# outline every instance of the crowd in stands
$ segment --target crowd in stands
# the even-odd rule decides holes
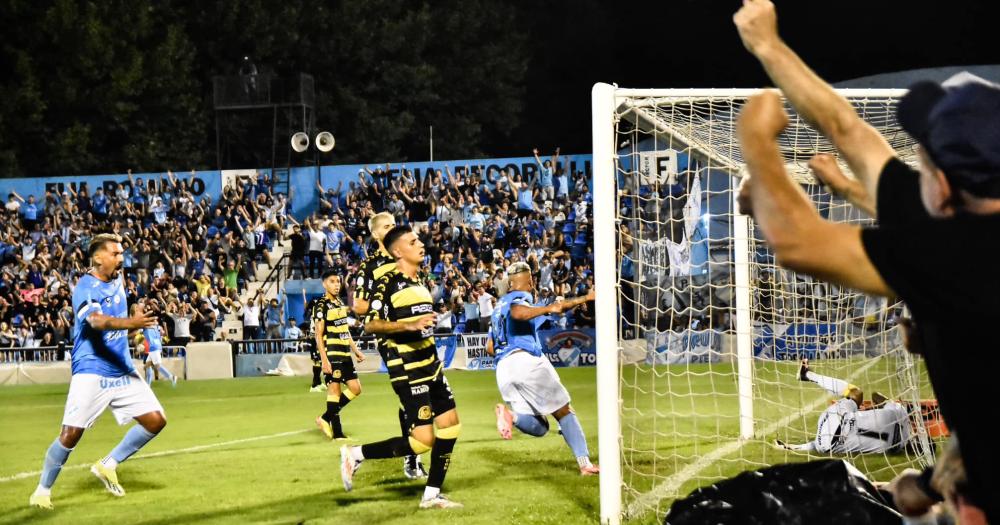
[[[291,197],[275,191],[267,175],[253,176],[226,187],[217,201],[193,195],[194,178],[172,174],[145,180],[129,175],[129,182],[113,188],[64,185],[64,192],[48,191],[40,198],[9,193],[0,230],[0,347],[56,346],[70,341],[73,318],[70,293],[77,280],[88,271],[87,248],[93,234],[109,231],[123,235],[125,285],[130,305],[140,298],[160,313],[167,346],[215,339],[215,330],[226,314],[233,313],[243,320],[245,339],[286,337],[292,323],[286,321],[284,300],[240,295],[253,278],[257,262],[275,263],[269,252],[286,238],[291,250],[285,262],[289,277],[317,277],[328,267],[351,277],[362,259],[374,250],[367,227],[367,218],[383,210],[393,214],[398,224],[413,224],[426,246],[427,258],[422,269],[439,310],[439,331],[484,331],[495,301],[508,290],[503,270],[514,261],[526,261],[535,269],[541,303],[585,293],[593,284],[593,245],[590,230],[591,197],[588,174],[567,172],[557,153],[544,161],[535,154],[540,169],[528,181],[510,171],[447,166],[421,177],[407,170],[365,169],[345,187],[323,188],[318,182],[319,207],[300,223],[288,213]],[[584,307],[559,323],[571,326],[593,326],[593,309]]]

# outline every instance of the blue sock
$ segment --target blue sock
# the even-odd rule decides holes
[[[172,380],[173,376],[164,366],[160,365],[158,368],[160,372],[161,376],[165,377],[167,381],[168,380]]]
[[[136,424],[126,434],[120,443],[113,449],[109,455],[117,463],[123,462],[154,438],[157,434],[150,433],[140,425]]]
[[[39,482],[40,486],[46,489],[51,488],[73,449],[68,449],[62,446],[58,438],[49,447],[44,458],[43,467]]]
[[[571,412],[558,421],[564,438],[571,449],[575,457],[589,457],[589,453],[585,437],[581,426],[575,414]]]
[[[145,372],[146,370],[146,379],[148,384],[152,384],[154,377],[154,372],[152,366],[147,366]]]
[[[517,413],[514,413],[514,425],[523,433],[538,437],[545,435],[548,430],[547,420],[534,415],[529,415]]]

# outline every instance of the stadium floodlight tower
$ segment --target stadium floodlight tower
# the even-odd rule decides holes
[[[807,357],[828,374],[904,402],[911,412],[915,436],[904,450],[846,458],[872,479],[888,480],[905,467],[919,467],[932,461],[930,441],[920,410],[922,397],[932,397],[925,371],[903,347],[896,323],[904,307],[780,268],[750,217],[738,213],[734,196],[745,166],[734,129],[741,106],[756,90],[689,89],[685,90],[625,89],[598,83],[592,90],[597,357],[601,522],[615,524],[654,515],[661,522],[673,501],[708,483],[772,464],[824,457],[773,448],[773,439],[800,443],[815,438],[817,418],[831,398],[799,382],[799,360]],[[816,153],[835,153],[833,146],[786,105],[791,121],[778,140],[786,168],[826,220],[868,224],[873,219],[815,182],[806,165]],[[905,162],[915,162],[915,141],[899,128],[894,111],[903,90],[840,90],[863,119],[876,128]]]

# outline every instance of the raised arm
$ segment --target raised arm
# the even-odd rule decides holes
[[[807,164],[820,184],[826,185],[834,195],[844,198],[853,205],[873,217],[876,215],[876,204],[874,200],[860,181],[846,176],[840,169],[833,155],[822,153],[813,156]]]
[[[877,186],[880,173],[886,162],[896,154],[883,137],[870,125],[860,118],[848,101],[817,75],[785,44],[778,34],[775,8],[770,0],[744,0],[744,5],[734,16],[734,21],[745,47],[758,58],[770,77],[800,115],[819,129],[822,134],[831,140],[844,157],[854,174],[864,187],[873,202],[877,202]]]
[[[777,137],[787,124],[787,115],[784,111],[780,96],[773,90],[750,98],[741,111],[737,126],[737,132],[750,175],[742,181],[740,193],[740,208],[743,213],[751,213],[774,251],[779,264],[793,270],[873,294],[887,296],[893,294],[867,256],[861,241],[861,229],[856,226],[829,222],[822,220],[800,187],[788,177],[778,148]]]

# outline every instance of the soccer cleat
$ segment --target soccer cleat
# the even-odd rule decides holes
[[[351,454],[348,446],[345,445],[340,448],[341,464],[341,474],[343,485],[346,491],[351,491],[353,487],[353,476],[361,466],[362,461],[354,459]]]
[[[333,432],[331,424],[322,418],[322,416],[318,416],[315,421],[317,426],[323,433],[328,439],[333,439]]]
[[[116,470],[107,468],[101,462],[97,462],[90,469],[92,473],[100,480],[101,480],[108,492],[117,497],[121,497],[125,496],[125,490],[119,483],[117,477]]]
[[[317,385],[310,388],[309,392],[313,393],[317,393],[324,392],[328,389],[323,385]]]
[[[427,474],[423,466],[419,455],[411,455],[404,458],[403,469],[404,476],[408,479],[413,480],[426,478]]]
[[[438,495],[432,498],[422,499],[419,505],[420,509],[426,509],[437,508],[441,509],[464,508],[463,504],[450,500],[446,495],[439,493]]]
[[[591,464],[591,465],[580,467],[580,472],[581,476],[589,476],[596,475],[600,473],[600,467],[595,464]]]
[[[51,502],[50,495],[46,495],[32,494],[29,500],[29,506],[33,507],[37,507],[43,509],[50,510],[55,509]]]
[[[497,403],[495,407],[496,423],[497,429],[502,439],[507,440],[512,439],[512,433],[513,417],[512,415],[504,403]]]
[[[343,441],[350,440],[350,437],[345,434],[341,433],[335,433],[332,435],[332,439],[338,441]]]
[[[808,359],[803,359],[800,366],[799,371],[799,381],[809,381],[807,374],[809,370]]]

